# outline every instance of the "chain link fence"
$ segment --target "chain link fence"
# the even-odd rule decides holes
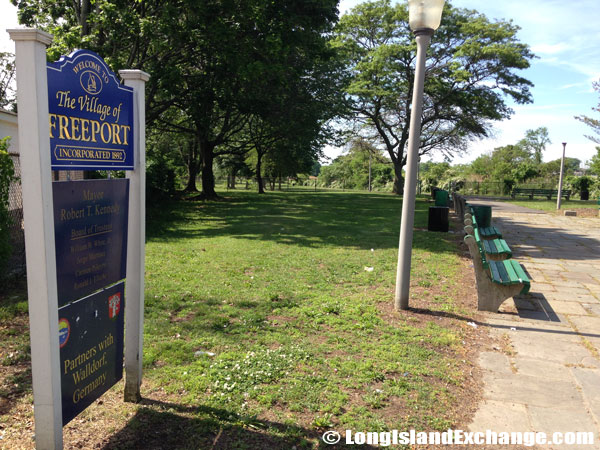
[[[6,266],[8,270],[8,275],[20,275],[24,274],[26,268],[25,261],[25,243],[23,223],[23,209],[22,194],[20,182],[21,172],[19,155],[15,153],[9,153],[14,166],[14,170],[17,181],[11,183],[9,190],[9,204],[8,211],[11,224],[9,229],[11,248],[11,255]]]

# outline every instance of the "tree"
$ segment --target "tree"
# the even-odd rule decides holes
[[[282,103],[280,94],[297,86],[314,98],[320,95],[323,106],[336,97],[331,80],[335,79],[336,69],[330,64],[336,54],[327,46],[327,36],[337,20],[337,0],[293,1],[265,2],[261,0],[178,0],[174,1],[158,0],[131,2],[124,0],[11,0],[18,6],[20,21],[28,25],[42,27],[55,35],[56,39],[49,53],[55,57],[78,47],[89,48],[104,56],[113,69],[138,68],[149,72],[152,76],[147,87],[147,122],[164,132],[182,133],[188,136],[186,162],[188,173],[187,190],[196,190],[196,177],[199,171],[202,177],[202,196],[215,199],[213,164],[215,158],[243,151],[238,143],[251,115],[277,109]],[[327,117],[319,114],[319,120],[326,121]]]
[[[551,177],[555,178],[559,176],[561,163],[561,158],[555,160],[547,162],[541,166],[541,174],[548,178]],[[575,171],[579,169],[582,161],[576,158],[566,157],[564,167],[564,175],[573,175]]]
[[[589,168],[591,173],[596,175],[600,177],[600,147],[596,147],[597,153],[593,156],[589,162]]]
[[[600,145],[600,119],[598,119],[583,115],[574,117],[578,120],[584,123],[590,127],[596,136],[590,135],[586,135],[587,138],[596,143]],[[600,93],[600,81],[593,83],[593,87],[595,91]],[[593,107],[592,110],[596,112],[600,112],[600,102],[597,107]]]
[[[357,138],[352,140],[348,143],[346,153],[335,159],[331,165],[322,167],[320,176],[319,177],[322,184],[326,186],[338,186],[357,189],[367,189],[369,185],[369,164],[371,167],[371,185],[374,187],[384,188],[388,182],[392,180],[392,169],[390,163],[373,144],[362,138]]]
[[[506,96],[520,104],[531,102],[530,82],[517,74],[517,70],[529,67],[529,61],[533,56],[528,47],[517,39],[518,27],[507,21],[490,21],[478,12],[454,8],[447,3],[444,11],[441,27],[436,31],[430,47],[425,88],[421,135],[420,156],[437,150],[449,156],[464,148],[469,140],[488,136],[490,122],[507,118],[513,113],[503,100]],[[402,169],[406,163],[405,149],[408,139],[416,43],[408,25],[407,7],[403,3],[391,6],[389,0],[377,0],[359,5],[340,19],[334,45],[339,48],[347,62],[347,74],[350,79],[346,94],[355,116],[351,121],[370,137],[377,137],[384,147],[393,163],[395,174],[394,193],[402,192]]]
[[[14,55],[10,54],[11,53],[0,52],[0,108],[2,108],[15,111],[16,107],[16,97],[14,89],[15,68],[14,59]]]
[[[551,140],[549,139],[548,130],[546,127],[540,127],[534,130],[527,130],[524,138],[519,141],[517,145],[529,152],[533,159],[533,162],[538,165],[542,163],[542,154],[545,149],[546,145],[551,144]]]
[[[445,174],[450,170],[450,164],[447,162],[427,162],[420,165],[421,179],[426,180],[427,184],[431,186],[439,186],[439,181],[443,179]]]

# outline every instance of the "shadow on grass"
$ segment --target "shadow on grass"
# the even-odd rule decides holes
[[[161,450],[168,449],[201,449],[212,450],[251,449],[288,450],[294,448],[314,449],[321,448],[321,432],[306,429],[297,426],[239,416],[226,410],[204,406],[195,407],[146,399],[142,399],[142,406],[126,426],[112,436],[104,445],[104,450],[127,449]],[[364,449],[374,449],[374,446],[360,446]],[[343,448],[341,444],[326,448]]]
[[[32,390],[32,382],[31,365],[28,361],[17,366],[7,367],[2,367],[1,371],[5,372],[5,376],[0,379],[0,416],[9,414],[13,407],[18,403],[19,399],[29,394]]]
[[[10,280],[5,280],[0,289],[0,341],[3,345],[3,351],[0,351],[0,416],[9,414],[19,399],[31,393],[31,370],[29,340],[29,323],[27,313],[28,308],[26,283],[24,278],[15,278]]]
[[[464,316],[449,312],[445,311],[440,311],[429,309],[409,307],[408,311],[414,314],[418,315],[434,317],[441,317],[459,321],[472,322],[476,323],[481,324],[470,317]]]
[[[347,193],[273,192],[261,196],[247,192],[228,192],[221,202],[182,201],[165,203],[149,208],[148,219],[148,240],[164,242],[173,240],[227,236],[235,238],[268,241],[285,244],[312,247],[331,246],[367,249],[374,248],[397,248],[402,204],[401,198],[390,194]],[[415,207],[415,229],[427,228],[429,202],[420,198]],[[450,249],[438,248],[439,239],[419,238],[420,231],[416,231],[414,247],[435,251],[451,251]],[[445,236],[436,232],[436,237]]]

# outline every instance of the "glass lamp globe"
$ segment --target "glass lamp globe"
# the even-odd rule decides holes
[[[445,0],[408,0],[409,12],[409,24],[412,31],[423,29],[428,29],[435,30],[439,27]]]

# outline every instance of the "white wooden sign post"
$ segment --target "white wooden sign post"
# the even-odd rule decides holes
[[[118,72],[126,85],[134,88],[134,146],[135,170],[126,172],[130,182],[130,200],[129,204],[127,278],[125,312],[126,327],[125,344],[125,386],[124,397],[125,401],[136,402],[141,399],[140,388],[142,377],[143,327],[145,247],[145,84],[150,76],[145,72],[138,70],[122,70]]]
[[[58,307],[52,187],[51,181],[46,56],[46,47],[54,40],[50,34],[34,29],[7,30],[15,44],[21,177],[27,269],[33,390],[34,397],[35,433],[36,449],[62,449],[62,420],[60,362],[58,332]]]
[[[35,425],[36,449],[54,450],[63,448],[63,420],[61,400],[61,377],[58,314],[58,297],[51,156],[46,48],[54,40],[50,34],[34,29],[14,29],[8,31],[15,44],[18,107],[19,141],[22,174],[21,178],[26,249]],[[125,333],[125,356],[126,378],[125,401],[137,401],[141,398],[144,289],[145,229],[145,84],[150,75],[138,70],[126,70],[119,72],[126,85],[134,89],[133,143],[135,169],[127,173],[129,180],[128,252],[126,270]]]

